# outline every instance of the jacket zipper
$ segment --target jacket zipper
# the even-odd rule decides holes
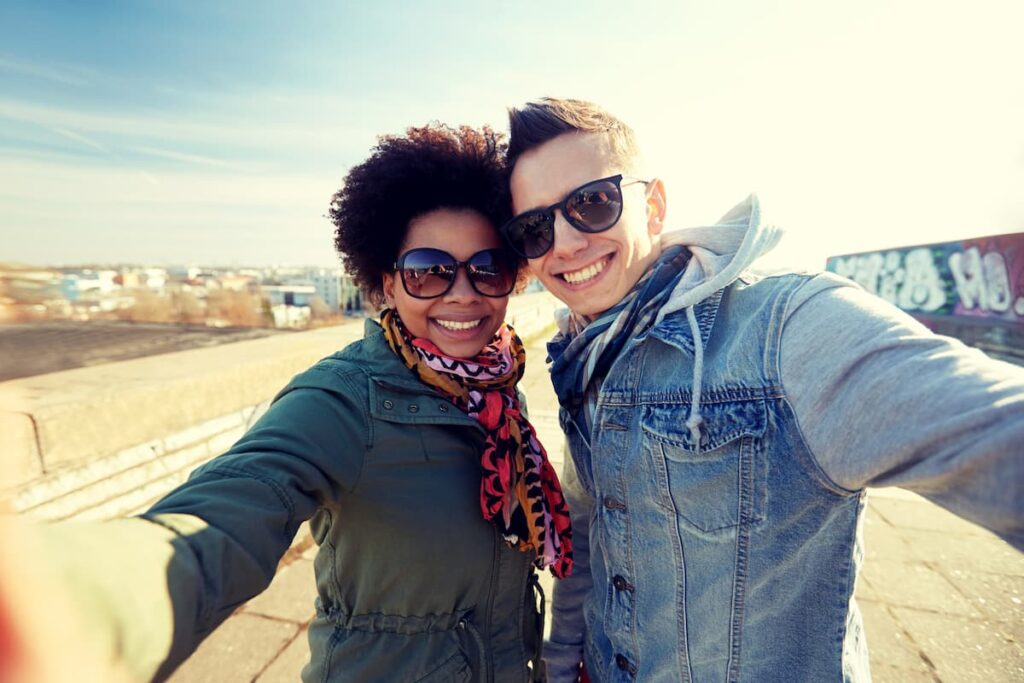
[[[492,569],[490,575],[490,584],[484,616],[484,630],[487,646],[483,654],[483,682],[488,683],[493,682],[493,676],[490,646],[492,631],[491,627],[494,598],[497,588],[500,565],[500,543],[497,530],[492,532]]]
[[[535,641],[534,651],[529,654],[528,658],[532,667],[531,682],[544,680],[541,675],[545,617],[546,603],[546,598],[543,590],[539,583],[539,575],[534,571],[533,562],[526,562],[525,568],[524,584],[526,588],[522,601],[524,608],[529,604],[531,612],[527,615],[533,623],[528,626],[536,632],[532,635]],[[540,603],[538,608],[537,602],[539,597]]]

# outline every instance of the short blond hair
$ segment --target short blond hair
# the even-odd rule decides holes
[[[582,100],[545,97],[508,110],[509,115],[510,135],[507,156],[508,169],[513,169],[519,156],[565,133],[572,132],[592,133],[601,135],[605,138],[617,160],[628,166],[639,161],[640,152],[634,131],[622,121],[594,103]]]

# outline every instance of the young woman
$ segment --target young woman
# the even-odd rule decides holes
[[[265,589],[301,523],[308,519],[319,548],[315,563],[318,598],[309,634],[311,660],[302,673],[304,681],[538,681],[542,618],[536,606],[535,568],[547,568],[560,577],[571,570],[571,530],[557,479],[522,409],[516,386],[525,366],[522,343],[502,320],[521,265],[504,247],[496,230],[508,212],[502,143],[494,132],[435,125],[381,140],[369,159],[351,170],[331,207],[338,249],[347,268],[368,296],[386,306],[379,322],[367,321],[364,338],[311,367],[286,386],[254,427],[226,453],[206,464],[139,519],[123,521],[119,531],[129,555],[113,590],[120,598],[109,621],[124,626],[122,653],[133,675],[165,677],[238,605]]]

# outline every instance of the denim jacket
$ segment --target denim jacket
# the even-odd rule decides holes
[[[745,274],[692,305],[701,342],[696,344],[684,310],[673,311],[625,346],[601,384],[589,445],[566,410],[560,415],[573,465],[562,479],[574,517],[575,574],[555,586],[552,635],[545,652],[551,681],[571,680],[581,657],[594,681],[868,681],[870,676],[861,618],[852,595],[862,554],[858,526],[867,485],[903,485],[1001,534],[1019,548],[1024,547],[1023,465],[1020,457],[1024,438],[1024,371],[932,334],[905,315],[837,277],[788,274],[766,278]],[[699,442],[686,424],[694,399],[694,366],[701,366]]]
[[[793,415],[768,362],[778,351],[770,347],[775,300],[801,283],[793,278],[768,282],[777,296],[744,296],[746,288],[729,291],[729,307],[722,311],[720,295],[697,306],[696,313],[707,351],[703,377],[701,442],[695,444],[685,424],[690,406],[686,356],[693,353],[693,341],[682,313],[671,315],[646,336],[633,341],[613,367],[601,389],[592,447],[598,453],[616,453],[616,457],[594,458],[564,410],[562,419],[581,486],[592,500],[589,563],[593,585],[608,588],[590,593],[584,607],[588,645],[583,657],[595,680],[692,680],[839,680],[842,648],[847,647],[858,664],[865,660],[858,615],[851,601],[857,561],[855,538],[862,495],[838,488],[824,477],[797,436]],[[713,324],[733,326],[734,318],[746,323],[711,346],[707,337]],[[768,494],[785,489],[786,496]]]

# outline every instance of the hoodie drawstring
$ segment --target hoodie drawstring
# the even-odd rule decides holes
[[[695,357],[693,373],[693,394],[690,413],[685,425],[689,428],[697,452],[700,452],[700,445],[701,435],[700,426],[703,422],[703,418],[700,413],[700,405],[702,385],[703,361],[703,344],[700,331],[694,310],[694,306],[690,305],[685,309],[691,332],[693,336]]]

